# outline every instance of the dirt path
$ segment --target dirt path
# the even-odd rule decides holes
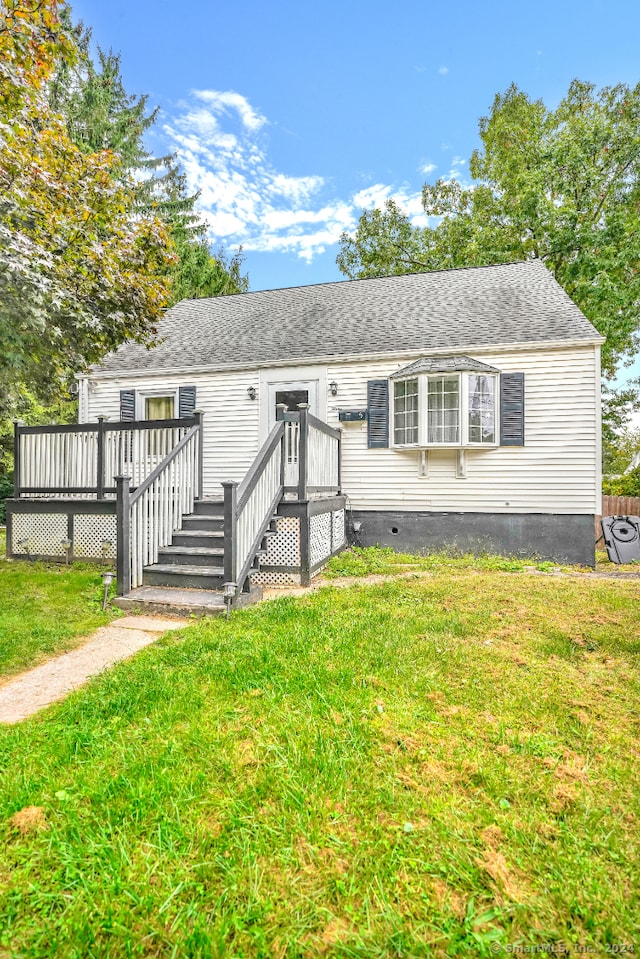
[[[89,679],[112,665],[133,655],[168,631],[182,628],[188,624],[184,619],[173,619],[144,616],[129,616],[99,629],[89,637],[85,643],[69,652],[56,657],[14,678],[0,688],[0,723],[11,724],[22,721],[52,703],[64,698],[72,691],[85,684]]]
[[[315,592],[324,587],[343,588],[360,585],[371,585],[405,579],[432,578],[438,571],[437,569],[429,570],[414,569],[400,573],[367,575],[363,576],[324,578],[320,576],[308,586],[299,586],[263,588],[263,595],[265,600],[275,599],[284,595],[301,596]],[[509,576],[518,575],[532,575],[546,577],[580,578],[584,580],[605,579],[634,580],[640,583],[640,569],[631,571],[627,569],[608,571],[591,570],[585,571],[565,571],[560,569],[546,570],[539,570],[534,567],[526,567],[522,570],[506,571],[497,571]],[[487,572],[478,569],[478,573]]]

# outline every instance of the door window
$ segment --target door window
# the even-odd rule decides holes
[[[287,412],[298,412],[299,404],[309,404],[309,391],[304,389],[285,389],[275,391],[276,419],[278,420],[282,419],[283,410],[276,408],[282,404],[286,404]]]

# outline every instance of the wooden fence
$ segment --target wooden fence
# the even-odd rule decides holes
[[[601,521],[602,516],[626,515],[635,516],[640,516],[640,497],[610,496],[602,495],[601,515],[595,517],[595,529],[596,539],[602,535]]]

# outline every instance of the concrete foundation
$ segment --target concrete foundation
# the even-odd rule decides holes
[[[454,512],[368,511],[353,510],[349,516],[348,533],[351,544],[363,546],[389,546],[399,551],[422,553],[447,549],[459,552],[484,553],[533,558],[594,567],[595,561],[594,515],[584,514],[557,514],[535,513],[518,514]]]

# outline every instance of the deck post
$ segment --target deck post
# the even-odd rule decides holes
[[[224,493],[224,562],[223,560],[225,585],[236,583],[237,529],[237,493],[238,483],[234,481],[223,481],[222,485]]]
[[[298,501],[306,501],[308,497],[307,482],[308,442],[309,427],[308,424],[308,416],[309,404],[298,404],[300,420],[299,425],[298,472]]]
[[[283,489],[285,485],[286,475],[287,441],[287,427],[285,422],[281,443],[280,483]],[[276,404],[276,420],[280,419],[284,420],[284,415],[287,410],[287,406],[284,402],[280,404]]]
[[[96,478],[97,493],[96,494],[98,500],[104,499],[105,476],[104,454],[105,424],[106,417],[98,416],[97,444],[97,455]]]
[[[117,536],[117,560],[116,564],[117,594],[121,596],[129,593],[131,589],[130,531],[130,477],[119,476],[115,478],[116,488],[116,514]]]
[[[20,498],[21,492],[21,481],[20,474],[21,470],[20,447],[20,432],[21,428],[24,424],[20,419],[14,422],[14,498]]]
[[[197,494],[194,499],[203,499],[203,493],[204,457],[204,437],[203,424],[204,410],[197,409],[192,412],[199,430],[198,437],[198,452],[197,475]]]
[[[343,430],[340,428],[338,437],[337,462],[337,491],[340,495],[342,491],[342,446]]]

